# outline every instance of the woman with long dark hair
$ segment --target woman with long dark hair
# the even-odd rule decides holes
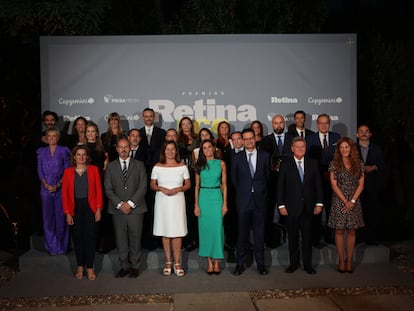
[[[329,164],[330,180],[333,191],[331,207],[331,212],[328,221],[328,226],[335,229],[335,240],[339,263],[338,271],[342,273],[344,272],[353,273],[352,263],[356,237],[356,230],[364,225],[360,197],[364,187],[364,165],[359,156],[357,148],[354,142],[349,137],[343,137],[338,140],[336,146],[333,161]],[[346,258],[344,249],[346,244]]]
[[[220,260],[224,258],[224,237],[223,218],[227,211],[227,171],[224,161],[217,159],[214,142],[210,140],[204,140],[200,147],[200,153],[195,167],[196,171],[195,201],[194,214],[198,217],[199,231],[199,255],[208,258],[207,274],[220,274]]]

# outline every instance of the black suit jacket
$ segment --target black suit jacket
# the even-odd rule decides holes
[[[162,146],[165,140],[166,131],[158,127],[154,126],[151,138],[151,142],[149,145],[148,143],[145,126],[139,130],[141,135],[142,139],[141,143],[146,153],[146,160],[145,164],[148,174],[150,174],[153,166],[159,161],[160,153]]]
[[[379,192],[381,188],[381,185],[385,163],[382,151],[379,145],[370,142],[367,157],[363,165],[376,165],[378,169],[374,171],[368,172],[370,173],[365,172],[364,191],[371,192]],[[359,151],[361,160],[363,161],[360,145],[357,143],[358,151]]]
[[[252,186],[254,189],[254,193],[253,193],[257,207],[266,208],[267,196],[268,181],[270,170],[270,160],[269,155],[266,151],[257,150],[257,158],[256,169],[253,179],[251,176],[249,166],[247,159],[246,151],[238,152],[240,153],[234,155],[231,165],[231,181],[236,192],[236,205],[237,209],[247,209],[252,193]]]
[[[301,135],[297,132],[296,127],[293,127],[288,133],[294,137],[300,136]],[[305,128],[305,138],[308,137],[314,133],[312,130]]]
[[[321,179],[319,171],[319,166],[316,160],[304,157],[304,180],[302,184],[294,157],[292,156],[282,163],[278,176],[277,191],[277,206],[285,205],[289,216],[296,216],[305,215],[312,217],[314,208],[317,203],[323,203],[323,193]]]
[[[281,160],[282,161],[286,158],[292,155],[291,149],[291,145],[293,138],[293,136],[289,133],[285,133],[285,137],[282,150],[282,153],[280,153],[277,146],[277,142],[274,134],[272,133],[263,138],[261,144],[260,142],[260,147],[261,149],[266,151],[270,154],[272,163],[272,171],[274,171],[275,170],[276,162]]]
[[[319,132],[316,132],[311,135],[306,137],[307,149],[307,153],[310,158],[316,159],[319,163],[321,171],[327,172],[329,164],[333,159],[337,142],[341,137],[339,133],[329,131],[328,140],[328,153],[323,152],[323,147],[319,138]]]

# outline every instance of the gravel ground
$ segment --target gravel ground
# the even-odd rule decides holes
[[[143,295],[137,294],[135,295],[85,296],[79,297],[68,296],[58,297],[30,298],[25,298],[15,299],[12,301],[0,299],[1,311],[19,308],[25,308],[53,306],[65,306],[70,305],[74,306],[106,304],[139,303],[170,303],[171,306],[174,298],[170,295],[164,294]],[[302,297],[331,296],[354,296],[377,295],[408,295],[414,302],[414,287],[381,287],[379,288],[367,287],[361,288],[324,288],[281,290],[261,290],[249,292],[251,299],[254,301],[262,299],[286,299]],[[391,249],[391,256],[390,261],[394,264],[401,270],[408,273],[414,273],[414,240],[399,242],[389,242],[384,244]],[[6,282],[12,279],[16,273],[16,262],[11,256],[4,255],[0,257],[0,288]]]

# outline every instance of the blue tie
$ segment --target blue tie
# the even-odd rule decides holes
[[[283,149],[283,144],[281,138],[281,136],[278,136],[278,141],[277,145],[278,149],[280,155],[282,155]]]
[[[252,179],[254,176],[254,167],[252,161],[252,157],[253,153],[248,153],[249,159],[248,158],[249,167]]]
[[[298,166],[297,164],[299,174],[300,176],[301,181],[303,184],[304,176],[304,172],[301,165],[302,161],[297,161]]]

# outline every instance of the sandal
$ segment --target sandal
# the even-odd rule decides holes
[[[83,277],[84,268],[82,266],[78,266],[75,275],[74,273],[75,278],[80,279],[84,278]]]
[[[174,266],[174,274],[175,272],[176,276],[181,277],[185,275],[185,271],[182,268],[180,263],[175,263]]]
[[[93,281],[96,279],[96,275],[93,269],[91,268],[92,269],[87,269],[87,276],[88,280]]]
[[[164,276],[168,276],[171,275],[172,262],[165,262],[165,266],[163,270],[163,274]]]

